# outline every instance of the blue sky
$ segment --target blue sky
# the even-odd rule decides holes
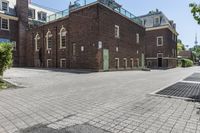
[[[200,45],[200,25],[197,25],[197,24],[194,20],[190,12],[189,3],[194,2],[199,2],[199,0],[115,0],[119,3],[126,9],[132,13],[137,16],[145,14],[152,10],[158,9],[162,11],[168,18],[174,20],[177,25],[177,30],[179,33],[179,39],[181,39],[185,45],[189,45],[191,48],[194,44],[195,34],[196,32],[198,35],[198,40]],[[62,10],[67,9],[69,4],[70,0],[35,0],[31,0],[34,2],[44,6],[50,7],[55,9]],[[75,0],[71,0],[72,2],[73,1]],[[91,0],[86,0],[89,1]]]

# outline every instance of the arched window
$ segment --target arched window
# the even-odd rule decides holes
[[[40,48],[39,43],[40,37],[38,33],[37,33],[35,37],[35,51],[39,51]]]
[[[53,34],[52,36],[51,31],[48,31],[46,35],[46,46],[47,50],[51,50],[52,48],[52,38]]]
[[[62,26],[62,27],[59,34],[60,34],[60,48],[63,49],[61,48],[66,48],[66,36],[67,32],[65,28]]]

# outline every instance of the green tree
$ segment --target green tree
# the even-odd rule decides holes
[[[195,3],[191,3],[189,6],[191,7],[191,14],[192,12],[194,19],[198,22],[196,23],[200,24],[200,5],[199,5]]]
[[[179,53],[181,51],[185,50],[185,46],[180,39],[178,39],[177,44],[177,52]]]
[[[3,75],[3,73],[4,71],[12,66],[13,59],[12,58],[12,44],[8,43],[0,43],[0,79]]]

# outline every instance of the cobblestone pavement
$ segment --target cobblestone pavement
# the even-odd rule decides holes
[[[199,67],[194,67],[192,68],[179,68],[168,70],[155,70],[150,72],[136,71],[117,72],[97,73],[78,73],[62,72],[51,70],[28,69],[20,68],[14,68],[5,72],[5,78],[24,87],[17,89],[12,89],[0,91],[0,133],[10,133],[19,132],[23,129],[32,127],[39,124],[45,125],[49,128],[56,129],[60,129],[77,125],[87,124],[99,129],[103,129],[112,133],[177,133],[181,132],[188,133],[200,133],[200,104],[179,99],[167,98],[154,96],[149,94],[157,90],[175,83],[194,73],[200,73]]]

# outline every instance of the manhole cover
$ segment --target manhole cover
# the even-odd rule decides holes
[[[195,100],[200,101],[200,84],[196,83],[189,83],[179,82],[162,90],[156,93],[156,94],[168,96],[173,96],[177,97],[190,98]]]
[[[200,82],[200,73],[195,73],[185,79],[183,80],[186,81],[191,81]]]

